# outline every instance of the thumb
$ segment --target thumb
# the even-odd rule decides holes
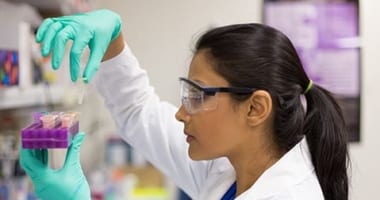
[[[79,164],[80,160],[80,147],[85,137],[85,133],[83,132],[78,132],[74,137],[72,142],[68,150],[64,166],[65,167],[75,166],[75,165]]]
[[[31,149],[25,149],[21,148],[20,150],[19,161],[21,166],[29,176],[33,177],[35,175],[41,173],[45,168],[46,170],[46,166],[37,156],[36,158],[35,151],[37,150]]]

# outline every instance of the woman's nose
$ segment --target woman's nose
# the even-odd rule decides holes
[[[183,122],[185,122],[189,120],[187,119],[189,116],[186,111],[183,105],[181,105],[175,115],[175,117],[178,121]]]

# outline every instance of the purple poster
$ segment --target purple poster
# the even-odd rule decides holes
[[[297,50],[307,73],[310,78],[319,85],[334,93],[340,104],[343,110],[350,134],[350,141],[359,141],[360,137],[359,133],[360,115],[360,54],[358,28],[358,2],[346,0],[325,1],[322,4],[317,1],[304,1],[300,0],[296,1],[284,0],[280,1],[268,0],[264,0],[264,22],[269,25],[282,31],[290,38]]]

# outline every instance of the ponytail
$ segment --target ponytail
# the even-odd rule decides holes
[[[347,149],[347,134],[343,117],[342,112],[339,106],[332,96],[330,92],[314,84],[312,87],[305,95],[307,102],[307,109],[304,130],[311,155],[313,164],[323,192],[324,196],[326,200],[348,200],[348,184],[347,169],[349,159]]]

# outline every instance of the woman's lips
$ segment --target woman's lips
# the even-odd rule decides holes
[[[187,137],[186,136],[186,141],[189,143],[195,139],[195,137],[191,135],[186,131],[184,131],[184,133]]]
[[[195,137],[190,135],[187,135],[186,140],[188,143],[189,143],[195,139]]]

